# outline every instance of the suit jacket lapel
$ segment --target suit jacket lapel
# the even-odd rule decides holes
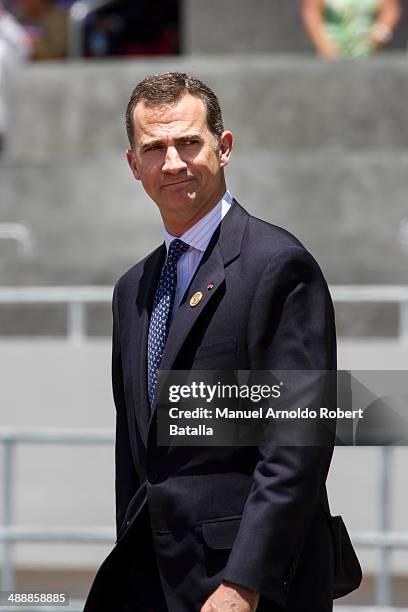
[[[149,322],[158,281],[164,261],[166,251],[164,243],[146,260],[140,280],[137,288],[136,303],[133,307],[134,316],[132,320],[129,336],[134,344],[130,349],[134,395],[135,417],[141,437],[146,446],[150,416],[150,405],[147,390],[147,343]]]
[[[171,370],[175,360],[195,322],[223,283],[225,279],[225,268],[233,259],[239,255],[243,235],[249,216],[235,201],[233,206],[213,235],[189,288],[174,316],[170,329],[160,367],[161,370]],[[204,295],[195,307],[190,304],[191,297],[199,291]],[[211,283],[215,286],[210,291],[207,287]],[[152,410],[152,415],[155,408],[155,403]]]
[[[162,359],[160,370],[170,370],[188,334],[195,322],[223,282],[225,278],[224,263],[218,245],[215,246],[209,256],[199,267],[179,307],[175,313],[170,329]],[[202,297],[195,307],[190,304],[190,297],[198,292],[202,292]],[[209,283],[213,284],[214,288],[210,290],[206,289]]]

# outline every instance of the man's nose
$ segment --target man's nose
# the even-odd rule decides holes
[[[176,147],[168,147],[166,151],[166,155],[164,163],[162,167],[162,171],[166,173],[173,174],[177,174],[182,171],[186,169],[187,165],[184,160],[180,157],[179,153]]]

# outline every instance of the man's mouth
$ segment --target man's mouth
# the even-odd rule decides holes
[[[164,184],[163,187],[168,187],[182,185],[192,181],[194,179],[190,178],[187,178],[185,179]]]

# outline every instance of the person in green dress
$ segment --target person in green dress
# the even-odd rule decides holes
[[[348,58],[352,59],[368,57],[374,53],[390,40],[401,15],[401,6],[399,0],[302,0],[302,19],[319,55],[324,57],[334,59]]]

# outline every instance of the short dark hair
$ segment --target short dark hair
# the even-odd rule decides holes
[[[198,97],[202,100],[206,109],[207,117],[207,124],[210,131],[217,136],[221,135],[224,130],[223,125],[222,113],[218,99],[214,92],[204,83],[200,80],[184,73],[176,72],[167,72],[148,76],[136,86],[131,95],[127,108],[125,118],[126,129],[131,149],[134,145],[133,118],[135,107],[141,100],[149,107],[158,106],[177,103],[183,95],[188,94]]]

